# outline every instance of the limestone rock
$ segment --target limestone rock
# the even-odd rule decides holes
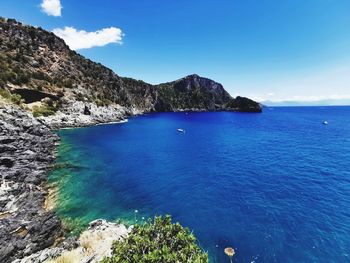
[[[10,262],[15,259],[31,254],[37,251],[53,245],[55,240],[61,233],[60,221],[53,212],[43,210],[43,203],[45,199],[46,191],[41,187],[46,181],[46,176],[50,166],[54,159],[54,152],[58,137],[54,134],[48,128],[20,109],[12,106],[0,106],[0,148],[1,152],[0,165],[0,262]]]

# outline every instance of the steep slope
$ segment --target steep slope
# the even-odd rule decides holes
[[[158,85],[156,88],[159,96],[158,103],[155,109],[162,111],[172,111],[181,109],[206,110],[221,110],[226,109],[227,104],[232,98],[224,89],[222,85],[209,79],[199,77],[198,75],[191,75],[176,81]]]
[[[74,51],[71,51],[64,41],[53,34],[40,28],[24,25],[13,19],[0,18],[0,87],[5,88],[12,93],[20,94],[27,103],[32,103],[46,97],[50,99],[50,106],[53,110],[64,109],[78,101],[85,102],[78,104],[82,112],[84,103],[88,105],[106,106],[116,104],[126,107],[129,114],[156,111],[197,110],[227,110],[260,112],[261,108],[259,104],[249,100],[240,101],[239,103],[228,94],[221,85],[211,80],[192,75],[176,81],[158,85],[152,85],[138,80],[120,77],[108,68],[83,57]]]
[[[127,84],[111,70],[98,63],[95,63],[70,50],[63,40],[57,37],[53,34],[42,29],[29,26],[25,26],[20,23],[10,19],[6,20],[2,19],[0,22],[0,57],[1,65],[0,86],[9,83],[17,86],[21,86],[27,89],[40,91],[62,97],[78,100],[82,100],[95,103],[101,105],[109,104],[113,102],[122,105],[130,106],[134,104],[126,90]],[[129,87],[136,92],[139,90],[151,90],[151,85],[138,85]],[[146,104],[145,106],[143,101],[138,101],[138,107],[148,109]]]
[[[47,247],[52,246],[55,242],[62,234],[60,221],[54,212],[46,210],[43,206],[46,196],[46,190],[43,184],[46,183],[47,173],[54,160],[54,156],[55,146],[59,139],[57,135],[53,134],[47,127],[19,108],[14,106],[4,105],[0,97],[0,262],[6,263],[21,257],[29,255]]]
[[[166,83],[158,85],[156,87],[158,98],[155,108],[158,112],[159,111],[197,110],[196,111],[204,110],[207,111],[220,111],[227,110],[236,111],[257,112],[261,111],[260,105],[252,100],[246,98],[238,97],[235,99],[231,97],[229,93],[225,90],[221,84],[209,79],[201,77],[195,74],[194,74],[173,82]]]

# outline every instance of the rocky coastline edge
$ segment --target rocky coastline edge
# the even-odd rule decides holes
[[[78,248],[80,244],[78,239],[64,239],[64,230],[60,220],[52,209],[53,205],[47,206],[45,204],[49,195],[47,184],[47,175],[53,167],[57,147],[60,141],[59,137],[52,130],[63,128],[90,126],[105,123],[113,123],[125,120],[128,116],[140,114],[142,112],[117,106],[111,107],[99,107],[89,104],[89,108],[94,110],[92,114],[85,115],[83,105],[73,105],[71,109],[48,117],[34,118],[31,113],[26,111],[19,106],[10,104],[0,99],[0,172],[1,176],[0,187],[0,262],[44,262],[51,257],[55,257],[67,250]],[[97,229],[126,228],[122,225],[102,221]],[[121,233],[112,230],[112,237],[118,239]],[[98,262],[98,257],[94,256],[87,262]],[[90,226],[89,230],[99,231],[94,227]]]

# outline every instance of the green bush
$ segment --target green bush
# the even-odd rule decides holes
[[[56,110],[57,109],[51,106],[46,105],[48,104],[43,104],[40,106],[34,106],[33,109],[33,116],[36,117],[44,116],[46,117],[55,114]]]
[[[188,228],[184,228],[178,223],[173,224],[169,215],[164,217],[155,217],[154,221],[150,220],[146,223],[142,225],[136,225],[126,239],[114,243],[112,247],[112,257],[103,259],[101,263],[128,263],[132,262],[145,263],[208,263],[208,255],[201,250],[196,243],[196,239]]]
[[[16,78],[16,74],[13,72],[9,70],[5,71],[0,72],[0,79],[5,82],[5,83],[9,81],[10,82],[14,81]]]
[[[1,88],[0,89],[0,96],[9,101],[15,104],[20,105],[24,102],[23,101],[22,97],[18,94],[11,94],[8,90]]]
[[[8,90],[4,89],[0,89],[0,96],[1,96],[6,99],[10,100],[11,98],[11,94]]]
[[[107,106],[111,105],[112,103],[112,101],[108,99],[103,98],[101,99],[97,98],[93,98],[93,102],[98,106],[100,107]]]
[[[12,102],[18,105],[21,105],[24,101],[20,95],[18,94],[12,94],[11,99]]]
[[[83,94],[79,92],[79,93],[76,94],[76,99],[79,101],[85,101],[85,98]]]

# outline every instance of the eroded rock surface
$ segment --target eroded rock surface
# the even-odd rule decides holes
[[[101,219],[97,219],[89,224],[89,228],[81,234],[78,240],[71,239],[64,242],[58,247],[54,247],[48,248],[26,257],[15,261],[12,263],[38,263],[65,262],[98,263],[105,257],[111,256],[111,251],[112,243],[117,240],[120,240],[128,235],[133,227],[126,228],[126,225],[114,223]]]
[[[71,127],[79,127],[88,126],[105,123],[117,122],[126,121],[126,116],[128,116],[142,113],[143,112],[117,105],[99,106],[93,103],[77,101],[70,101],[66,103],[65,107],[57,111],[54,115],[48,116],[44,116],[38,117],[38,120],[44,123],[52,129],[66,128]],[[89,113],[87,115],[87,108]]]
[[[55,146],[59,138],[54,134],[48,128],[20,109],[9,105],[5,106],[0,104],[0,262],[6,263],[18,258],[31,254],[50,246],[54,244],[56,238],[61,234],[60,221],[53,212],[47,211],[43,208],[46,192],[43,186],[46,181],[48,171],[54,159],[54,154]]]

